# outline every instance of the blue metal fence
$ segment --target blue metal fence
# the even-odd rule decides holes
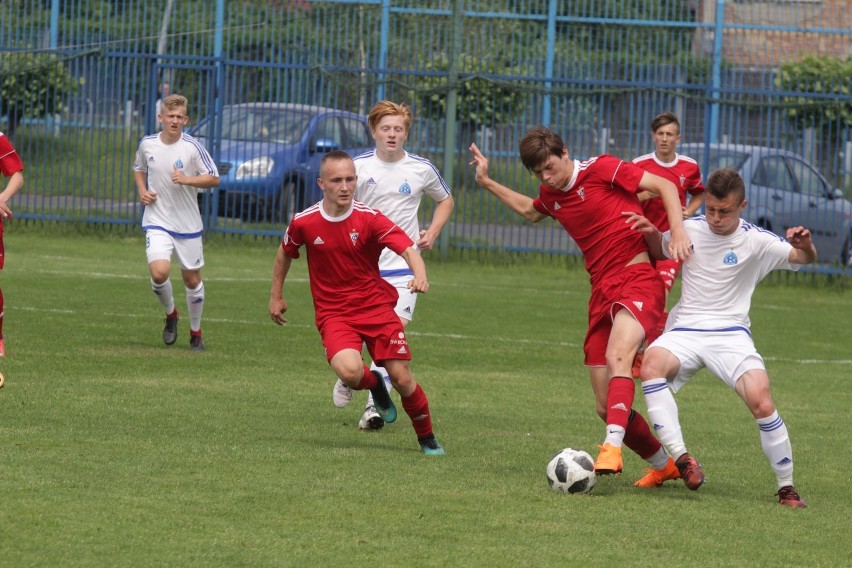
[[[810,57],[852,67],[852,19],[846,0],[777,0],[773,2],[691,1],[541,0],[249,0],[117,2],[3,0],[0,15],[0,128],[11,135],[27,164],[27,186],[14,205],[22,218],[138,224],[140,215],[130,170],[137,138],[156,129],[155,107],[162,85],[190,97],[192,124],[233,104],[263,101],[293,102],[342,109],[363,115],[376,100],[387,98],[410,103],[416,115],[408,149],[434,159],[454,190],[458,207],[442,247],[575,253],[571,240],[553,225],[529,226],[511,216],[475,187],[467,161],[467,146],[474,140],[492,157],[494,173],[508,185],[532,193],[536,184],[516,158],[517,141],[530,126],[546,123],[563,134],[575,158],[608,152],[629,159],[652,150],[649,120],[664,109],[676,112],[681,118],[684,142],[746,144],[793,150],[811,162],[830,184],[849,196],[852,188],[852,75],[813,84],[784,82],[790,66]],[[281,234],[281,222],[247,206],[223,212],[215,195],[204,203],[209,232]],[[9,105],[18,99],[9,83],[31,65],[38,70],[58,64],[78,84],[75,89],[53,85],[14,108],[24,110],[19,123]],[[206,143],[220,162],[221,140],[214,136]],[[850,238],[850,212],[838,239]],[[291,178],[305,187],[314,182]]]

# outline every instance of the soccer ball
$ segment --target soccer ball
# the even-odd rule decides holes
[[[565,448],[554,455],[547,466],[546,472],[549,485],[554,491],[566,493],[589,493],[596,483],[596,476],[594,470],[594,463],[592,457],[584,451],[571,448]]]

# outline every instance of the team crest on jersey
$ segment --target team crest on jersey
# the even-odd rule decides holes
[[[184,165],[181,159],[179,158],[174,164],[177,169],[183,169],[184,167]]]
[[[583,186],[580,186],[578,189],[577,193],[581,200],[584,201],[585,199],[585,191]]]
[[[399,193],[407,195],[411,194],[411,187],[407,181],[405,181],[399,188]]]
[[[728,251],[725,255],[723,259],[723,264],[731,266],[738,264],[738,259],[736,255],[733,251]]]
[[[350,231],[350,238],[354,245],[355,244],[356,244],[359,237],[359,233],[354,229]]]
[[[684,188],[685,186],[686,179],[684,175],[682,173],[679,177],[679,180],[681,188]]]

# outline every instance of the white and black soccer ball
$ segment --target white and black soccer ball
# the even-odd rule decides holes
[[[594,470],[594,462],[592,458],[587,452],[571,448],[565,448],[555,454],[547,465],[546,472],[549,485],[554,491],[566,493],[581,494],[590,492],[596,483],[596,476]]]

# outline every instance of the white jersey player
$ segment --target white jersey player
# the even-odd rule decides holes
[[[404,230],[419,251],[431,250],[451,215],[454,203],[450,190],[437,168],[427,159],[409,153],[403,148],[411,125],[411,114],[407,106],[388,101],[380,101],[369,111],[368,120],[376,145],[375,149],[354,158],[357,175],[356,199],[381,212]],[[381,276],[398,289],[399,299],[395,309],[404,326],[412,320],[417,295],[410,293],[407,286],[412,277],[409,267],[401,257],[387,248],[382,253],[379,264]],[[359,424],[360,429],[380,429],[385,424],[376,411],[370,396]],[[420,229],[418,213],[424,194],[436,202],[431,222],[425,230]],[[348,405],[352,397],[352,391],[338,379],[333,392],[333,403],[339,407]],[[387,378],[385,370],[373,364],[373,368]]]
[[[166,319],[162,340],[168,345],[174,344],[177,338],[178,311],[175,306],[172,287],[169,277],[172,252],[176,255],[181,266],[190,322],[190,348],[194,351],[204,351],[201,329],[201,320],[205,295],[200,271],[204,263],[202,239],[203,227],[196,197],[200,191],[217,186],[219,182],[218,169],[206,149],[196,140],[182,131],[189,119],[187,112],[187,99],[180,95],[170,95],[163,100],[161,113],[157,118],[165,125],[160,133],[144,137],[140,140],[134,164],[134,179],[141,202],[145,207],[141,224],[146,233],[146,250],[153,291],[164,308]]]
[[[802,265],[814,262],[818,256],[809,231],[802,227],[788,228],[785,239],[741,220],[740,214],[746,205],[744,182],[733,169],[721,169],[713,173],[706,184],[705,215],[685,220],[684,226],[694,247],[693,254],[683,263],[681,299],[671,311],[664,332],[646,351],[640,374],[647,407],[656,434],[674,459],[688,489],[696,490],[704,482],[704,473],[698,461],[687,452],[672,391],[677,392],[700,368],[706,368],[724,382],[740,396],[755,418],[760,434],[762,448],[776,476],[779,502],[783,505],[799,508],[807,506],[793,487],[793,455],[787,429],[772,400],[768,376],[763,359],[756,350],[751,336],[749,314],[751,299],[756,286],[770,271],[778,269],[796,270]],[[634,216],[630,217],[637,229],[642,231],[655,254],[665,254],[668,233],[660,234],[647,218]]]

